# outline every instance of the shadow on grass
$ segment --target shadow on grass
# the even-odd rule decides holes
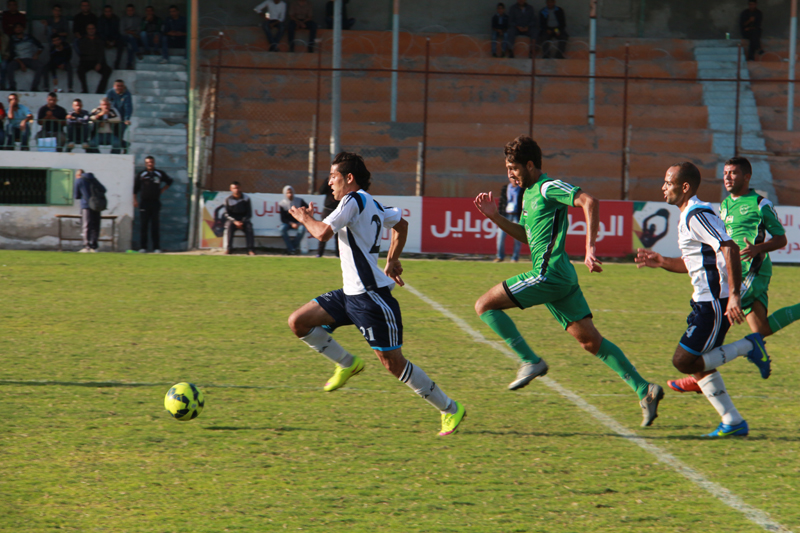
[[[204,427],[203,430],[216,431],[248,431],[246,430],[261,431],[289,432],[298,431],[319,431],[321,430],[310,428],[288,427],[253,427],[247,426],[243,427],[231,426],[213,426],[211,427]]]

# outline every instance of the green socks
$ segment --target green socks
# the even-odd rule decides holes
[[[800,304],[787,307],[778,310],[768,317],[768,322],[773,334],[797,320],[800,316]]]
[[[638,395],[640,400],[647,396],[649,383],[641,377],[622,351],[614,344],[604,338],[596,355],[601,360],[609,367],[617,373]]]
[[[496,334],[502,338],[505,342],[518,356],[524,362],[537,364],[541,359],[533,352],[519,332],[512,319],[503,310],[490,310],[480,315],[480,319],[488,325]]]

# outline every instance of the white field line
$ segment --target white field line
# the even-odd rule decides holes
[[[702,474],[693,469],[671,454],[654,445],[605,414],[576,394],[562,386],[554,380],[545,376],[537,379],[587,413],[611,431],[629,440],[651,454],[660,462],[665,464],[733,509],[745,515],[747,519],[768,531],[791,533],[789,529],[773,520],[763,511],[747,504],[726,488],[705,478]],[[436,310],[451,320],[477,342],[489,345],[515,361],[519,359],[504,344],[486,339],[482,334],[474,329],[465,321],[415,288],[406,283],[405,288]]]

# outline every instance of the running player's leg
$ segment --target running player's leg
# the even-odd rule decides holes
[[[776,333],[781,329],[786,327],[800,318],[800,303],[793,306],[785,307],[776,311],[768,317],[768,322],[771,333]]]
[[[342,289],[324,294],[300,307],[288,319],[289,326],[297,337],[304,341],[307,345],[333,362],[337,365],[336,373],[325,385],[324,390],[329,392],[340,387],[352,376],[363,370],[364,365],[361,359],[348,353],[322,326],[335,327],[352,324],[345,312],[344,297]]]
[[[767,308],[760,301],[756,301],[752,305],[749,313],[746,314],[746,319],[751,330],[755,333],[760,333],[764,337],[770,336],[773,332],[769,321]]]

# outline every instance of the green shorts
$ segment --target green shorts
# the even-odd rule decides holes
[[[744,314],[746,315],[752,312],[752,306],[756,301],[761,302],[765,309],[768,309],[768,289],[771,278],[771,276],[757,274],[755,277],[746,276],[743,284],[745,289],[741,299],[741,303]]]
[[[563,284],[544,279],[532,272],[527,272],[503,281],[503,286],[510,299],[518,306],[523,309],[538,305],[545,304],[551,313],[566,331],[569,324],[587,318],[591,318],[592,314],[578,284]]]

